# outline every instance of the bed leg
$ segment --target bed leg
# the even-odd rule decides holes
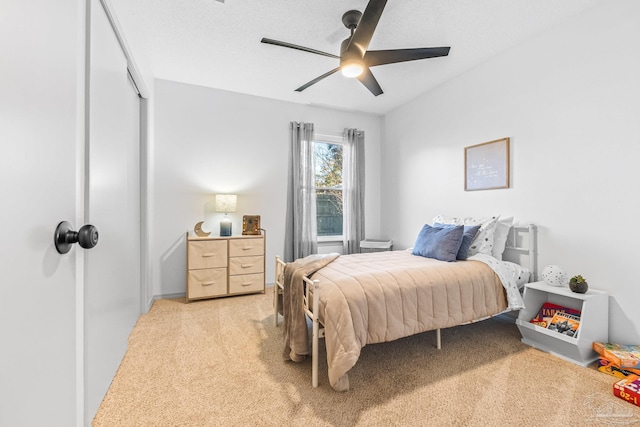
[[[441,329],[437,329],[436,332],[436,345],[438,350],[442,349],[441,348]]]
[[[314,314],[313,324],[312,345],[312,387],[314,388],[318,387],[318,355],[319,333],[319,323],[317,319]]]
[[[313,285],[314,292],[313,293],[313,300],[312,307],[313,305],[312,344],[312,387],[314,388],[318,387],[318,358],[319,332],[319,321],[318,317],[319,309],[319,301],[318,294],[319,285],[317,280],[314,280]]]
[[[279,290],[278,285],[276,282],[274,285],[274,302],[273,300],[274,308],[274,320],[276,328],[279,324],[279,319],[278,317],[279,315],[277,307],[278,305],[278,296]]]
[[[283,295],[283,290],[284,282],[283,284],[284,276],[284,263],[279,256],[276,256],[275,267],[274,293],[274,299],[273,303],[274,309],[274,320],[276,328],[279,324],[278,301],[280,295]]]

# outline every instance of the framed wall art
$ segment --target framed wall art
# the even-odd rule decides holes
[[[509,188],[510,182],[510,137],[500,139],[476,145],[465,147],[465,191],[468,191]]]
[[[260,225],[260,215],[244,215],[242,225],[242,235],[259,235],[261,230]]]

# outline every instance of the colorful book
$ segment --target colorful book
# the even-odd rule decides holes
[[[530,320],[530,322],[539,326],[543,328],[547,328],[550,322],[554,315],[558,312],[563,312],[578,316],[582,315],[579,310],[573,309],[555,304],[549,302],[545,302],[540,309],[535,317]]]
[[[554,315],[546,329],[552,330],[561,334],[576,338],[579,332],[580,320],[579,316],[570,314],[565,312],[558,312],[554,314]]]
[[[614,366],[610,360],[605,358],[601,356],[598,361],[598,369],[599,371],[618,378],[627,378],[635,375],[640,377],[640,369],[625,369]]]
[[[593,350],[601,356],[611,361],[614,366],[624,369],[640,369],[640,345],[630,345],[611,343],[593,342],[592,345]]]
[[[628,402],[635,404],[636,406],[640,406],[640,378],[636,376],[623,379],[613,384],[613,394],[618,397]]]

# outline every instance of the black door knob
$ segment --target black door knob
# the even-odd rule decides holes
[[[54,238],[54,243],[57,251],[61,254],[69,252],[73,243],[78,243],[82,248],[89,249],[95,247],[98,242],[98,231],[95,226],[88,224],[81,227],[78,231],[74,231],[70,223],[66,221],[62,221],[58,225],[55,231]]]

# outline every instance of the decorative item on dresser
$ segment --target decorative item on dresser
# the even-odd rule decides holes
[[[228,237],[232,235],[232,223],[227,214],[236,212],[237,204],[237,195],[233,194],[217,194],[215,198],[215,206],[216,212],[222,212],[225,214],[224,217],[220,223],[220,236]]]
[[[194,232],[196,236],[201,237],[208,237],[211,233],[204,230],[202,228],[204,221],[199,221],[194,227]]]
[[[260,215],[243,215],[242,232],[243,235],[259,235],[261,230],[260,225]]]
[[[248,236],[200,237],[189,236],[187,232],[187,274],[186,297],[187,301],[202,299],[244,294],[265,292],[265,236],[261,234]]]

